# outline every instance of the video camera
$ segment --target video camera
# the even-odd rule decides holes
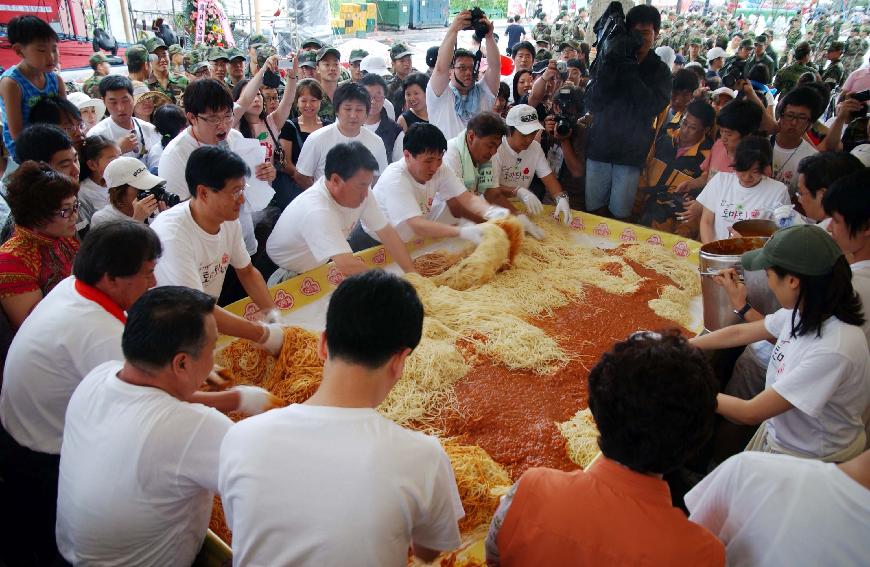
[[[478,7],[471,8],[471,22],[469,27],[465,28],[467,30],[474,30],[474,36],[478,43],[482,43],[489,32],[489,26],[486,22],[482,21],[486,16],[485,12]]]
[[[141,200],[153,194],[158,202],[162,202],[169,208],[179,204],[181,200],[179,196],[175,194],[166,191],[165,187],[167,183],[163,182],[148,190],[140,190],[137,194],[137,199]]]

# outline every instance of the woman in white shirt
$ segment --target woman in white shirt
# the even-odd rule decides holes
[[[94,213],[109,204],[109,193],[104,178],[104,172],[109,163],[121,155],[120,149],[115,142],[103,136],[98,135],[88,137],[84,140],[80,157],[80,165],[79,218],[91,222]]]
[[[854,457],[864,450],[866,436],[862,419],[870,403],[870,354],[861,326],[864,322],[860,299],[853,289],[848,261],[827,231],[813,225],[799,225],[778,231],[762,249],[745,253],[740,260],[745,270],[766,270],[769,286],[783,308],[762,320],[731,326],[690,340],[701,349],[721,349],[747,345],[760,340],[777,340],[767,371],[765,391],[746,401],[726,394],[719,394],[717,412],[733,422],[761,426],[747,449],[838,462]]]
[[[153,190],[157,187],[166,184],[164,180],[150,173],[144,165],[134,158],[126,157],[119,157],[113,161],[106,167],[104,172],[105,182],[108,186],[109,203],[94,213],[90,223],[93,228],[108,222],[121,221],[143,222],[148,224],[154,215],[166,209],[166,204],[158,200]],[[149,193],[140,199],[138,196],[141,190]]]

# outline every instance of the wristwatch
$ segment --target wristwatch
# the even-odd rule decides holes
[[[746,313],[752,309],[752,306],[747,302],[741,309],[737,310],[736,308],[733,312],[741,321],[745,321],[745,317]]]

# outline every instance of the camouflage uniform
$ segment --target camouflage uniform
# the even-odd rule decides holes
[[[848,74],[857,69],[863,64],[864,56],[870,46],[867,41],[859,36],[852,36],[846,42],[846,50],[843,59],[846,73]]]
[[[838,38],[832,33],[823,34],[818,40],[816,50],[815,62],[821,67],[824,63],[828,47],[831,42],[835,41]]]
[[[796,86],[800,76],[807,72],[816,72],[815,68],[795,61],[779,70],[773,84],[774,88],[776,88],[778,92],[783,93],[787,92]]]
[[[786,35],[786,52],[791,53],[796,45],[800,41],[802,34],[801,35],[800,25],[796,26],[789,29]]]
[[[839,57],[837,59],[831,60],[829,64],[822,74],[822,81],[831,84],[838,86],[842,83],[845,77],[845,68]],[[841,57],[844,50],[844,43],[839,41],[834,41],[829,46],[829,50],[834,52],[839,51]]]
[[[160,92],[166,95],[178,105],[182,104],[183,95],[189,83],[188,79],[184,76],[175,74],[170,72],[168,76],[168,80],[166,86],[161,85],[157,78],[152,74],[146,82],[146,86],[153,91]]]
[[[84,83],[81,90],[91,98],[101,98],[99,91],[99,83],[104,77],[103,75],[99,75],[95,74],[88,78]],[[68,89],[67,92],[71,92]]]
[[[533,39],[537,40],[541,40],[551,42],[551,27],[542,21],[539,21],[535,26],[532,31],[532,35]]]
[[[771,78],[775,75],[775,63],[766,53],[759,59],[754,51],[747,60],[744,67],[745,74],[748,75],[751,69],[757,64],[761,64],[767,67]]]

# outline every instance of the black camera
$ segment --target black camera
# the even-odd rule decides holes
[[[482,20],[487,16],[484,11],[478,7],[471,8],[471,22],[470,26],[464,29],[470,30],[474,30],[474,36],[478,43],[482,43],[489,31],[489,27],[487,23]]]
[[[723,70],[722,77],[722,85],[730,89],[734,89],[737,82],[745,78],[744,65],[742,61],[736,61],[727,68]]]
[[[578,119],[583,113],[583,104],[581,91],[566,87],[567,88],[561,88],[554,98],[554,103],[558,106],[559,112],[555,117],[555,132],[558,136],[563,137],[569,136],[573,131]]]
[[[162,202],[169,208],[179,204],[181,200],[179,196],[175,194],[166,191],[164,182],[148,190],[140,190],[137,194],[137,199],[141,200],[153,194],[158,202]]]

